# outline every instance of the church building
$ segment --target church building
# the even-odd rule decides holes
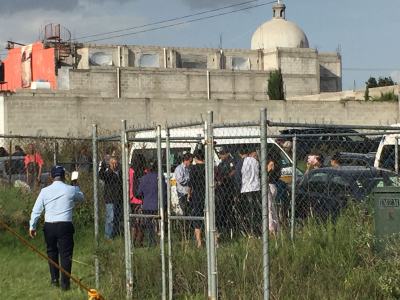
[[[294,23],[286,19],[286,6],[279,1],[272,6],[272,18],[257,28],[251,38],[251,49],[241,49],[185,48],[181,47],[128,45],[101,45],[60,42],[60,39],[51,34],[50,39],[24,47],[11,49],[5,61],[5,85],[2,90],[14,90],[46,85],[42,81],[49,81],[48,87],[54,90],[68,90],[72,93],[82,93],[104,97],[129,98],[201,99],[242,100],[268,100],[267,92],[268,80],[271,71],[280,69],[283,76],[285,96],[289,97],[341,91],[342,83],[341,57],[339,53],[323,53],[309,47],[308,38],[301,28]],[[21,55],[33,60],[24,62],[22,74],[14,71],[21,68]],[[54,32],[60,34],[60,25],[54,25]]]

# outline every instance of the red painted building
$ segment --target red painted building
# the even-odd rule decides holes
[[[4,90],[15,91],[22,88],[31,88],[32,82],[49,82],[51,89],[57,89],[57,83],[55,71],[55,53],[54,48],[44,48],[44,45],[40,41],[35,43],[17,48],[10,49],[7,56],[4,60],[4,83],[0,83],[0,90]]]

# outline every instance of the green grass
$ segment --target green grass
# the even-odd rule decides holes
[[[61,292],[61,290],[50,286],[50,278],[48,268],[48,264],[34,252],[24,246],[16,239],[7,232],[0,230],[0,299],[87,299],[87,293],[77,288],[75,284],[72,284],[72,290],[65,292]],[[85,281],[88,282],[92,281],[91,255],[89,251],[90,247],[88,239],[91,236],[78,233],[75,238],[80,241],[78,246],[75,248],[74,259],[78,260],[82,263],[73,263],[73,274],[77,275]],[[45,251],[45,245],[42,232],[39,232],[37,237],[30,241],[41,251]],[[27,232],[21,231],[21,234],[27,236]]]
[[[374,249],[373,220],[366,207],[359,205],[351,205],[335,223],[319,224],[312,220],[296,228],[296,240],[292,244],[286,230],[279,236],[270,240],[270,259],[271,265],[270,278],[271,299],[400,299],[400,244],[398,239],[394,239],[388,246],[384,255],[378,255]],[[87,299],[86,293],[73,284],[71,291],[63,293],[50,287],[47,263],[22,245],[7,232],[0,230],[0,299]],[[263,287],[262,272],[262,244],[260,239],[254,238],[237,237],[233,240],[221,241],[217,250],[218,256],[218,272],[219,294],[221,299],[261,299]],[[204,299],[207,291],[206,249],[195,249],[193,240],[183,241],[177,233],[174,237],[172,255],[173,265],[174,299]],[[101,285],[100,292],[108,299],[125,299],[124,245],[120,238],[111,242],[101,241],[98,253],[101,269]],[[159,247],[134,249],[133,263],[134,285],[134,299],[160,299],[161,287],[161,263]],[[82,279],[89,287],[93,287],[94,275],[92,266],[94,253],[92,227],[84,222],[77,222],[75,240],[76,241],[74,259],[78,261],[73,263],[73,274]],[[17,205],[8,201],[20,196],[16,190],[0,192],[1,217],[26,235],[26,229],[19,222],[30,217],[23,215],[14,220],[13,211],[20,205],[23,212],[26,203],[22,201]],[[38,237],[32,241],[40,250],[45,251],[43,235],[40,231]]]

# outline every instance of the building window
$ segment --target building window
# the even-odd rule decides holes
[[[99,51],[97,52],[93,52],[89,54],[89,64],[92,66],[112,66],[113,64],[113,60],[112,53],[110,52],[107,53],[106,51]]]
[[[232,70],[250,70],[250,65],[249,58],[241,57],[232,57]]]
[[[159,56],[158,54],[141,54],[139,58],[137,66],[138,65],[139,67],[158,68],[160,67]]]
[[[182,54],[180,55],[179,56],[179,60],[177,63],[177,67],[180,68],[202,69],[207,69],[207,57],[202,55],[188,54]]]

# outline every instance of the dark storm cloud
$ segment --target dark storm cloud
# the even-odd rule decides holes
[[[69,11],[74,9],[79,4],[79,0],[38,0],[34,1],[30,0],[0,0],[0,14],[13,14],[25,11],[37,9],[50,10],[65,11]]]
[[[94,3],[113,2],[126,2],[130,0],[0,0],[0,15],[11,15],[25,11],[36,10],[59,11],[63,12],[67,11],[71,11],[78,7],[80,4],[89,3]]]
[[[193,8],[216,8],[226,6],[231,4],[235,4],[245,2],[249,0],[181,0],[183,4],[184,3],[188,5]]]

